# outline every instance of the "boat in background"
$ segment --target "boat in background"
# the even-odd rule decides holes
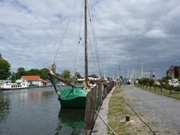
[[[13,83],[9,80],[5,80],[7,81],[3,81],[0,86],[0,90],[12,90],[23,89],[27,89],[29,87],[29,83],[27,81],[23,80],[17,80],[15,81],[17,82]]]

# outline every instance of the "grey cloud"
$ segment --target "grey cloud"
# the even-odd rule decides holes
[[[159,72],[159,74],[163,74],[166,68],[172,64],[180,64],[178,61],[180,58],[178,50],[180,49],[179,42],[180,27],[179,23],[180,17],[180,8],[178,0],[167,0],[165,3],[164,0],[129,0],[131,1],[123,0],[92,0],[90,1],[93,27],[96,35],[97,43],[97,47],[93,37],[91,37],[91,45],[89,46],[90,60],[90,72],[97,72],[98,68],[95,51],[97,52],[102,70],[108,74],[114,74],[118,72],[119,65],[126,71],[139,68],[139,63],[143,63],[145,70]],[[56,61],[60,70],[66,68],[83,72],[83,66],[84,62],[83,55],[83,40],[79,46],[78,41],[79,35],[83,36],[82,16],[83,6],[82,8],[83,1],[69,0],[42,0],[44,1],[36,0],[9,0],[7,1],[0,1],[0,50],[4,56],[12,62],[13,67],[17,68],[18,66],[33,67],[38,67],[49,66],[52,62],[57,49],[58,51],[59,49]],[[90,30],[90,34],[95,34]],[[68,27],[67,28],[68,22],[70,22]]]

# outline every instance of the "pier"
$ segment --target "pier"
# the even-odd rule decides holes
[[[116,83],[112,81],[104,85],[101,83],[96,86],[97,87],[92,88],[88,94],[87,103],[86,102],[85,118],[85,125],[86,135],[90,135],[92,133],[95,123],[96,120],[99,114],[99,112],[104,100],[111,91],[115,84]]]

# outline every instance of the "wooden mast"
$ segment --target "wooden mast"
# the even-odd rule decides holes
[[[85,62],[85,84],[87,88],[88,86],[88,50],[87,52],[88,48],[88,38],[87,40],[88,36],[88,32],[87,21],[88,17],[87,19],[87,0],[85,0],[84,7],[84,39],[85,49],[84,47],[85,51],[85,60],[84,58]]]

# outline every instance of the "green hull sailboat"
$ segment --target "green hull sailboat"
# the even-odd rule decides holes
[[[68,82],[64,81],[64,80],[57,76],[52,74],[53,73],[49,73],[49,79],[51,82],[56,92],[61,105],[61,108],[81,108],[81,109],[85,108],[86,104],[87,91],[83,88],[81,87],[77,87],[73,85]],[[60,81],[68,85],[69,86],[63,86],[55,84],[57,83],[55,82]]]
[[[57,92],[58,98],[59,99],[61,103],[61,107],[64,108],[85,108],[86,104],[86,99],[87,93],[84,89],[80,88],[74,88],[67,87],[63,88],[62,90],[60,90]]]
[[[85,48],[84,46],[85,56],[85,87],[83,88],[77,87],[57,76],[55,74],[56,65],[54,63],[51,70],[49,74],[50,78],[50,80],[52,83],[55,89],[58,96],[58,98],[61,104],[61,108],[85,108],[86,104],[87,93],[88,93],[86,89],[84,88],[88,88],[88,50],[87,52],[88,46],[88,41],[87,39],[88,35],[87,19],[88,20],[87,14],[88,16],[87,9],[87,0],[85,0],[84,5],[84,42]],[[70,87],[64,87],[58,88],[58,87],[55,82],[57,82],[55,79],[62,82],[68,86],[72,86]]]

